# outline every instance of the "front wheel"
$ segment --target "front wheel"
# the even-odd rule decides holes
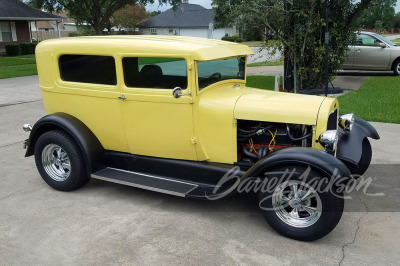
[[[336,226],[341,218],[344,206],[343,194],[335,191],[334,187],[329,187],[329,183],[324,181],[322,176],[313,170],[300,166],[292,166],[273,170],[275,176],[278,173],[294,173],[286,180],[282,180],[278,178],[281,182],[271,189],[266,190],[262,190],[258,193],[259,205],[266,220],[272,228],[282,235],[294,239],[304,241],[312,241],[323,237],[330,233]],[[264,182],[273,184],[273,182],[271,178],[266,178]]]
[[[35,162],[38,170],[44,181],[54,189],[62,191],[70,191],[78,188],[84,185],[89,179],[79,147],[71,137],[62,131],[56,130],[52,131],[48,131],[40,136],[35,145]]]
[[[393,65],[393,69],[392,69],[394,73],[395,76],[400,76],[400,59],[397,59],[394,63]]]

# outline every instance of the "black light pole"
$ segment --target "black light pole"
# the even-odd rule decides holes
[[[325,32],[325,96],[329,95],[328,94],[329,73],[329,37],[328,16],[328,12],[329,0],[325,0],[325,25],[326,23]]]

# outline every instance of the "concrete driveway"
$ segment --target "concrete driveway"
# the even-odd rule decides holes
[[[400,197],[399,172],[400,144],[398,140],[400,125],[373,123],[383,138],[379,141],[372,141],[374,152],[373,165],[366,175],[377,178],[369,188],[368,193],[385,193],[384,197],[373,197],[365,195],[361,191],[349,193],[354,198],[346,203],[346,211],[337,227],[330,235],[316,242],[305,243],[288,239],[280,236],[268,226],[257,209],[257,204],[254,199],[239,196],[217,202],[210,202],[185,199],[114,184],[93,180],[80,190],[65,193],[53,190],[43,182],[36,169],[33,157],[25,158],[21,143],[28,135],[21,130],[22,123],[33,123],[45,114],[36,77],[0,80],[0,169],[0,265],[99,265],[103,264],[156,265],[182,264],[187,265],[371,265],[398,265],[400,258],[398,243],[400,236]]]

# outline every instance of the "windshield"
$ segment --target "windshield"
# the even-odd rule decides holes
[[[378,34],[374,33],[373,36],[383,41],[392,46],[397,46],[397,44],[396,44],[384,37]]]
[[[228,59],[208,61],[197,62],[198,80],[199,88],[200,90],[213,84],[225,80],[234,79],[238,79],[245,80],[245,65],[246,59],[243,55],[243,57],[232,58]]]

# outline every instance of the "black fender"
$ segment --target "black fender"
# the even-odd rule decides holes
[[[342,178],[346,179],[351,177],[351,173],[345,164],[335,157],[329,154],[324,151],[311,148],[299,147],[292,147],[279,150],[260,160],[249,169],[242,178],[243,181],[249,178],[261,177],[265,172],[273,169],[277,167],[288,166],[292,165],[309,166],[323,176],[320,177],[338,178]]]
[[[338,142],[337,154],[336,155],[338,159],[348,162],[354,165],[358,166],[361,159],[362,153],[362,143],[365,138],[369,137],[375,139],[381,139],[378,133],[376,130],[371,124],[360,118],[356,117],[352,130],[349,132],[345,132],[341,129],[341,136]]]
[[[35,123],[30,134],[27,145],[27,150],[25,156],[26,157],[34,155],[34,151],[36,142],[41,135],[47,131],[59,129],[64,131],[72,137],[80,147],[89,176],[93,172],[94,172],[103,168],[105,153],[104,149],[98,139],[86,125],[78,119],[65,113],[53,113],[55,114],[48,115],[42,118]]]

